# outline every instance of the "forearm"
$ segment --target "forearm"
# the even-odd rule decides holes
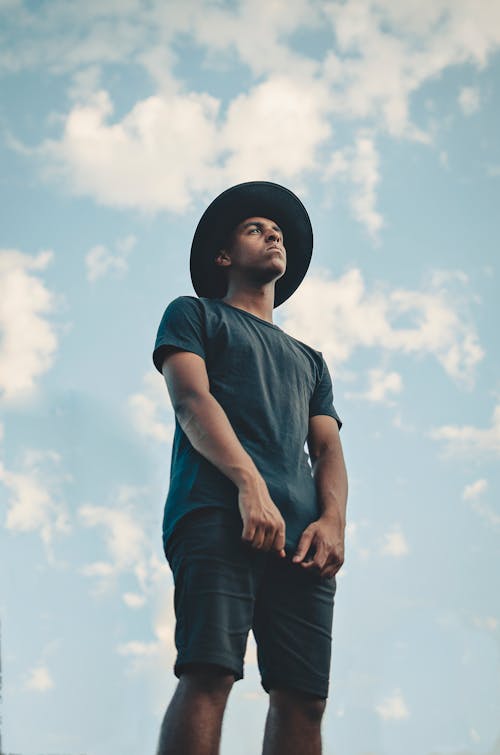
[[[341,446],[335,449],[326,449],[317,457],[313,464],[313,473],[322,518],[329,519],[339,531],[344,532],[346,524],[346,510],[348,487],[347,474]]]
[[[259,474],[252,459],[240,443],[223,408],[210,393],[204,393],[186,398],[175,407],[176,415],[181,426],[194,448],[225,475],[239,488],[253,480]]]

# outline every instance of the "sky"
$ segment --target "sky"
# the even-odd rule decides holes
[[[161,545],[161,520],[168,483],[173,417],[162,376],[154,370],[151,355],[159,321],[167,304],[178,295],[194,295],[187,266],[195,226],[208,203],[226,187],[245,180],[272,180],[295,190],[309,210],[315,237],[313,260],[304,284],[274,315],[278,326],[323,352],[331,372],[350,484],[345,564],[337,576],[330,697],[323,725],[325,755],[500,755],[499,458],[500,454],[499,225],[500,3],[495,0],[211,0],[86,0],[0,0],[0,606],[3,686],[2,751],[22,755],[134,755],[154,752],[162,714],[174,689],[173,584]],[[223,730],[222,755],[259,753],[267,705],[250,637],[244,678],[232,690]]]

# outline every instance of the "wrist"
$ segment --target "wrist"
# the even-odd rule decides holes
[[[334,528],[338,531],[343,534],[345,531],[346,523],[345,518],[341,516],[340,512],[333,510],[329,510],[321,513],[319,520],[325,523]]]
[[[232,480],[237,487],[239,492],[243,492],[255,486],[260,476],[259,472],[251,460],[249,464],[233,469]]]

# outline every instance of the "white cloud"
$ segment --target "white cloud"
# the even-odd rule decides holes
[[[318,167],[317,149],[331,136],[331,127],[328,122],[328,93],[324,86],[312,79],[281,74],[268,79],[247,93],[241,94],[233,100],[228,110],[226,122],[223,129],[221,146],[224,151],[229,150],[230,154],[223,168],[225,182],[229,184],[239,181],[255,179],[255,175],[266,179],[294,179]]]
[[[57,348],[58,342],[54,327],[47,318],[55,309],[54,296],[39,278],[38,273],[46,268],[53,258],[52,252],[44,251],[33,257],[14,250],[2,249],[0,253],[0,286],[2,293],[0,300],[0,392],[6,400],[19,399],[33,391],[38,378],[51,368]]]
[[[394,404],[389,398],[390,394],[401,393],[403,387],[403,383],[401,375],[394,371],[389,372],[379,369],[372,369],[368,371],[369,388],[364,392],[360,393],[346,393],[346,398],[354,398],[361,399],[373,402],[379,402],[387,404]]]
[[[136,430],[140,433],[157,441],[168,443],[172,441],[174,426],[174,417],[164,379],[157,371],[153,369],[143,377],[144,391],[131,395],[128,399],[128,404]]]
[[[433,429],[429,434],[433,439],[445,442],[446,454],[456,456],[469,456],[500,455],[500,403],[494,410],[490,427],[480,428],[469,425],[448,425]]]
[[[113,107],[109,94],[102,90],[75,104],[64,120],[64,132],[60,141],[48,141],[39,149],[51,166],[50,171],[65,179],[73,193],[93,196],[101,204],[122,207],[133,207],[150,212],[166,209],[175,212],[185,212],[194,196],[207,193],[232,183],[255,178],[293,180],[318,167],[317,149],[330,137],[331,129],[327,119],[328,99],[326,88],[313,79],[281,74],[268,79],[232,100],[225,115],[220,113],[220,102],[209,94],[165,92],[138,102],[124,117],[113,121]],[[92,252],[93,267],[110,258],[106,249],[97,246]],[[362,155],[357,159],[362,172]]]
[[[481,496],[487,489],[488,485],[487,480],[483,479],[478,479],[478,480],[466,486],[463,492],[463,496],[464,500],[474,500]]]
[[[94,564],[91,570],[93,574],[100,573],[101,575],[112,574],[128,571],[134,571],[136,565],[142,561],[146,544],[146,536],[142,525],[134,516],[132,512],[121,508],[112,509],[104,506],[85,505],[79,508],[79,517],[84,527],[97,527],[102,529],[107,550],[111,559],[110,563],[98,562],[98,567]]]
[[[93,281],[110,273],[119,274],[125,273],[128,269],[128,257],[136,243],[136,238],[132,235],[118,239],[114,254],[104,245],[96,245],[90,249],[85,258],[88,280]]]
[[[156,614],[153,624],[153,632],[154,638],[148,642],[141,640],[131,640],[119,644],[116,649],[119,654],[131,659],[131,670],[136,673],[147,674],[155,680],[158,691],[158,699],[159,707],[164,705],[164,690],[165,670],[171,666],[176,655],[176,651],[174,638],[175,620],[172,595],[166,595],[163,589],[162,594],[157,596],[157,607]]]
[[[96,529],[101,535],[105,548],[105,558],[96,560],[83,566],[81,571],[85,576],[96,578],[96,592],[105,591],[116,585],[119,578],[125,575],[134,575],[139,591],[127,591],[122,597],[126,605],[134,609],[143,605],[159,581],[163,580],[168,572],[168,568],[165,562],[159,560],[156,545],[157,533],[155,529],[154,541],[146,521],[143,504],[144,498],[149,495],[146,489],[122,486],[113,494],[114,506],[85,504],[78,509],[79,520],[84,527]]]
[[[384,543],[381,549],[382,555],[388,555],[396,557],[407,555],[409,552],[409,547],[403,532],[398,528],[396,528],[391,531],[384,534]]]
[[[465,115],[471,115],[479,110],[480,102],[480,96],[477,88],[469,87],[463,87],[460,91],[458,98],[458,102],[462,110]]]
[[[380,717],[385,720],[404,720],[409,718],[410,714],[401,692],[398,688],[392,695],[385,698],[379,705],[375,706],[375,710]]]
[[[328,181],[331,177],[339,176],[353,184],[354,189],[350,197],[350,203],[354,218],[363,225],[373,240],[377,240],[378,234],[384,224],[382,216],[376,209],[376,189],[380,179],[379,158],[373,138],[368,133],[358,132],[354,146],[345,148],[334,152],[324,171],[324,179]]]
[[[437,79],[448,67],[466,63],[483,67],[500,45],[500,10],[488,0],[440,0],[434,3],[411,0],[399,5],[390,0],[351,0],[326,3],[247,0],[230,5],[201,0],[166,5],[157,0],[147,4],[131,0],[121,3],[50,5],[31,13],[25,9],[12,15],[11,23],[24,31],[22,51],[7,44],[0,56],[0,67],[10,70],[44,66],[50,71],[72,73],[69,93],[74,105],[61,119],[64,131],[59,139],[45,142],[40,151],[50,172],[60,173],[73,193],[91,196],[101,204],[152,212],[163,210],[185,212],[196,197],[210,195],[231,183],[258,176],[287,181],[302,188],[307,178],[323,176],[323,147],[334,154],[330,175],[338,175],[339,157],[345,160],[354,189],[349,199],[354,216],[376,241],[384,222],[376,206],[376,192],[381,172],[373,134],[386,130],[395,136],[431,142],[427,129],[411,122],[411,97],[428,81]],[[128,113],[113,118],[112,94],[101,88],[103,64],[110,63],[141,66],[155,81],[156,93],[131,105]],[[212,89],[199,92],[200,80],[181,66],[185,45],[204,53],[203,70],[241,70],[243,85],[235,86],[226,105]],[[331,27],[332,45],[306,54],[300,45],[300,32]],[[332,144],[333,124],[340,119],[364,125],[352,147]],[[476,106],[475,89],[465,86],[459,96],[460,106],[469,112]],[[253,33],[258,18],[259,34]]]
[[[115,63],[131,60],[138,47],[142,47],[149,18],[141,0],[102,0],[102,2],[72,3],[56,2],[28,9],[25,3],[20,3],[9,14],[7,28],[11,30],[5,39],[11,39],[13,43],[3,45],[0,57],[0,68],[10,72],[44,66],[54,73],[60,74],[95,63]]]
[[[193,192],[205,189],[215,175],[215,159],[218,149],[217,119],[219,102],[207,94],[168,94],[152,96],[140,101],[120,120],[112,122],[113,107],[109,94],[101,89],[84,104],[77,103],[66,117],[63,136],[59,142],[49,141],[40,149],[76,194],[91,195],[101,204],[122,207],[134,207],[149,212],[164,209],[182,213],[189,206]]]
[[[128,592],[123,594],[123,600],[126,605],[131,608],[141,608],[145,604],[146,600],[145,596],[137,593]]]
[[[0,483],[10,492],[7,501],[7,513],[5,521],[5,528],[13,532],[38,532],[46,548],[48,557],[51,561],[54,536],[68,533],[70,529],[68,513],[60,488],[62,477],[59,467],[60,457],[55,451],[26,451],[21,471],[10,471],[0,462]]]
[[[416,428],[412,424],[407,422],[402,416],[399,412],[394,415],[393,421],[393,426],[405,432],[414,432]]]
[[[329,4],[324,12],[329,16],[337,41],[337,51],[328,55],[325,61],[325,70],[332,83],[334,104],[338,111],[356,118],[372,118],[383,122],[391,134],[426,140],[426,135],[410,121],[409,99],[425,82],[438,76],[450,66],[468,63],[483,66],[500,44],[500,10],[498,4],[483,0],[439,0],[433,3],[407,0],[403,3],[396,3],[391,0],[349,0]]]
[[[45,665],[38,665],[29,672],[29,675],[25,683],[25,688],[39,692],[46,692],[54,687],[54,682],[49,670]]]
[[[320,7],[309,0],[294,0],[293,4],[284,0],[274,0],[270,3],[262,3],[262,0],[246,0],[230,7],[222,8],[210,3],[201,3],[200,13],[194,15],[193,34],[197,42],[205,46],[208,53],[208,61],[220,65],[236,56],[258,77],[268,74],[288,74],[292,69],[297,76],[305,74],[310,75],[318,67],[315,61],[300,54],[288,43],[287,38],[298,30],[321,26],[324,22]],[[251,31],[254,27],[258,18],[259,33],[254,35]]]
[[[434,356],[451,378],[471,385],[475,367],[483,355],[475,328],[463,309],[463,295],[453,293],[442,284],[442,277],[438,276],[423,290],[395,289],[391,291],[381,287],[367,291],[361,270],[353,269],[333,281],[327,272],[309,275],[292,298],[283,306],[283,328],[292,335],[320,349],[331,363],[339,365],[347,361],[355,349],[362,347],[377,347],[390,352]],[[399,325],[403,317],[409,325]]]
[[[472,509],[492,527],[496,527],[500,526],[500,513],[496,511],[489,505],[478,500],[474,500],[471,506]]]
[[[476,615],[473,619],[474,625],[481,629],[484,629],[492,632],[496,631],[499,625],[499,620],[492,616],[481,617]]]

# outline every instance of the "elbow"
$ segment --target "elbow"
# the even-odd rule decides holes
[[[178,420],[181,425],[189,424],[192,420],[193,416],[197,415],[209,396],[209,393],[196,390],[184,391],[172,398],[172,403],[173,409]]]

